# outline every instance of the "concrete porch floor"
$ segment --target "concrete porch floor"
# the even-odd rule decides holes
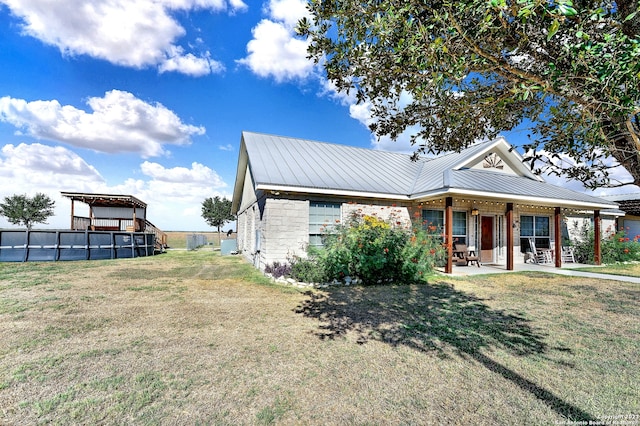
[[[512,272],[534,271],[558,274],[572,276],[579,276],[607,280],[613,280],[637,283],[640,284],[640,278],[608,274],[602,274],[595,272],[576,271],[574,268],[591,267],[597,268],[592,265],[581,264],[577,263],[569,263],[563,264],[562,268],[557,268],[552,264],[543,264],[527,263],[525,264],[514,264],[514,271],[507,271],[506,265],[492,264],[481,264],[480,268],[475,265],[461,266],[454,265],[451,276],[465,276],[485,274],[492,274]]]

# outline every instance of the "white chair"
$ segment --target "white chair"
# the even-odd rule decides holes
[[[575,263],[574,249],[570,246],[563,246],[562,249],[562,255],[561,259],[563,263]]]

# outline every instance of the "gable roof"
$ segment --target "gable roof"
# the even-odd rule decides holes
[[[243,132],[234,192],[232,211],[236,212],[239,207],[247,168],[250,172],[255,190],[288,191],[293,192],[402,200],[417,200],[435,196],[463,194],[537,203],[595,209],[616,208],[616,204],[596,197],[548,184],[524,165],[520,156],[503,138],[476,144],[460,152],[447,154],[437,158],[412,161],[410,155],[252,132]],[[491,152],[497,153],[508,163],[515,173],[505,173],[472,168]]]

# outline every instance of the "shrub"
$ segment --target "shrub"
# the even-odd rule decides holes
[[[376,217],[354,213],[346,225],[337,225],[332,233],[326,236],[324,241],[325,249],[316,256],[319,260],[318,267],[323,267],[327,278],[341,280],[348,276],[361,279],[364,284],[372,284],[405,281],[413,281],[433,271],[439,256],[444,254],[440,236],[435,234],[435,229],[426,228],[419,224],[411,229],[402,228],[400,221],[395,221],[393,217],[387,222]]]
[[[304,258],[296,257],[292,259],[290,272],[290,276],[297,281],[309,283],[322,283],[327,281],[327,275],[321,259],[317,257]]]
[[[602,239],[601,246],[601,259],[602,263],[608,264],[620,262],[635,261],[640,261],[640,235],[629,237],[624,229],[621,229],[608,237]],[[574,228],[578,236],[577,240],[574,244],[574,253],[577,262],[584,263],[594,263],[594,245],[595,237],[593,227],[587,224],[579,227],[574,222]]]
[[[281,263],[277,261],[273,263],[265,266],[265,272],[271,274],[274,278],[278,278],[283,276],[287,276],[291,275],[291,266],[287,263]]]

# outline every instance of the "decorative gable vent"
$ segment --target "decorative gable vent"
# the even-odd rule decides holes
[[[501,158],[495,153],[490,153],[484,157],[483,163],[483,168],[494,168],[502,170],[504,168],[504,164]]]

